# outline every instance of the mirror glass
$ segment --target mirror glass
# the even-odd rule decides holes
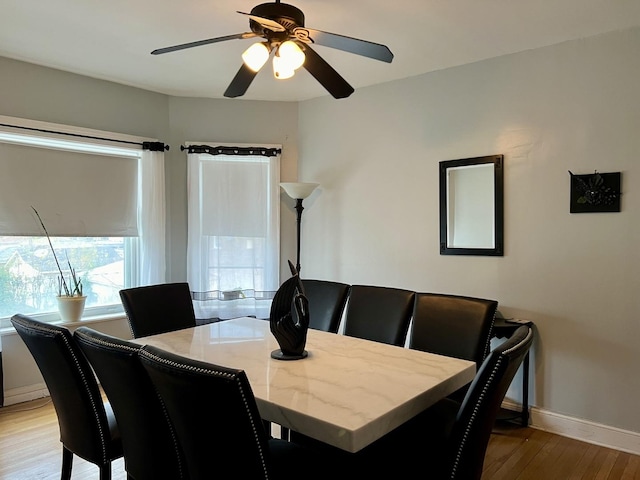
[[[440,162],[440,253],[444,255],[503,255],[503,192],[502,155],[489,156]]]

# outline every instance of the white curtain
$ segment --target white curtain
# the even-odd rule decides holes
[[[139,286],[166,282],[166,251],[165,230],[166,216],[165,193],[164,158],[164,152],[143,150],[139,163],[138,214],[139,242],[139,259],[138,278],[135,284]]]
[[[205,153],[188,154],[188,229],[187,276],[193,295],[197,319],[224,319],[251,315],[260,318],[268,318],[272,298],[279,285],[279,169],[280,156],[268,157],[253,155],[212,155]]]

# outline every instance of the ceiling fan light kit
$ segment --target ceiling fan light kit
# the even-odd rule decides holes
[[[299,67],[303,67],[335,98],[346,98],[354,91],[353,87],[318,54],[311,48],[312,44],[319,45],[390,63],[394,57],[387,46],[359,39],[312,29],[304,27],[305,19],[303,12],[297,7],[277,1],[256,5],[250,13],[236,12],[249,17],[250,32],[224,36],[158,49],[150,52],[154,55],[230,40],[260,37],[266,40],[251,45],[242,55],[243,62],[239,70],[224,93],[225,97],[234,98],[244,95],[254,78],[268,60],[271,52],[275,50],[273,62],[274,76],[279,79],[291,78]]]

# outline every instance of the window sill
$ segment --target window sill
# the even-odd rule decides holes
[[[63,322],[60,320],[49,322],[54,325],[63,326],[69,328],[74,328],[83,325],[88,325],[127,319],[126,314],[122,312],[114,313],[102,315],[86,316],[77,322]],[[12,326],[0,328],[0,336],[18,334]]]

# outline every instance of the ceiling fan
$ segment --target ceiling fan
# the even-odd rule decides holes
[[[393,60],[393,55],[387,46],[359,39],[308,28],[304,24],[305,18],[303,12],[294,6],[277,1],[256,5],[250,13],[236,12],[248,16],[251,31],[192,42],[154,50],[150,54],[157,55],[229,40],[263,37],[264,41],[252,44],[243,54],[243,64],[224,93],[225,97],[234,98],[244,95],[253,80],[262,67],[273,53],[274,76],[279,79],[290,78],[296,69],[302,66],[335,98],[346,98],[354,92],[353,87],[317,53],[311,48],[312,44],[325,46],[389,63]]]

